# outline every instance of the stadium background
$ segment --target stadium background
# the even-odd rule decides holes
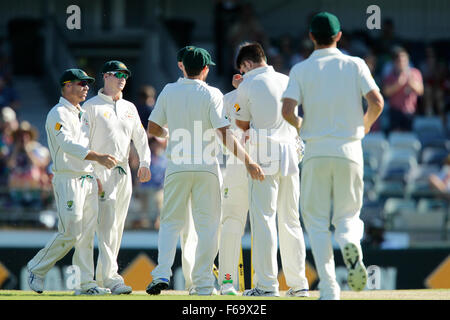
[[[402,45],[410,55],[411,64],[429,76],[424,84],[438,83],[439,97],[429,102],[423,96],[419,98],[413,129],[401,135],[394,135],[387,115],[389,108],[389,99],[383,114],[373,133],[364,140],[365,162],[365,202],[361,215],[367,227],[363,241],[366,265],[374,266],[372,276],[381,276],[378,289],[450,288],[450,226],[448,197],[435,191],[428,183],[429,175],[441,172],[450,148],[450,2],[445,0],[414,0],[370,1],[344,0],[298,1],[292,0],[236,1],[204,0],[198,1],[166,0],[96,0],[92,1],[20,0],[12,2],[0,1],[0,102],[2,109],[0,211],[0,289],[26,289],[25,264],[56,230],[57,221],[51,191],[43,180],[40,188],[12,187],[10,179],[12,169],[7,165],[16,141],[9,139],[3,121],[12,117],[10,112],[3,113],[4,106],[11,105],[19,125],[27,120],[38,132],[36,152],[43,160],[42,180],[49,176],[44,125],[46,113],[57,101],[59,94],[58,77],[64,69],[77,66],[98,79],[89,92],[92,97],[101,86],[99,68],[106,60],[117,59],[125,62],[134,73],[125,90],[125,98],[141,105],[141,90],[143,86],[153,86],[156,97],[166,83],[174,81],[180,76],[175,62],[177,49],[189,43],[209,49],[219,66],[212,68],[207,83],[229,92],[235,46],[242,40],[255,40],[263,42],[269,61],[278,71],[288,73],[293,63],[307,57],[312,48],[307,36],[308,19],[316,12],[324,10],[332,12],[340,18],[345,37],[339,45],[342,50],[365,59],[373,65],[373,74],[380,88],[391,63],[390,50],[396,45]],[[151,217],[143,201],[162,186],[156,182],[152,185],[134,185],[134,196],[127,221],[119,263],[121,271],[135,290],[143,290],[151,278],[149,274],[157,259],[157,220]],[[47,276],[46,289],[64,290],[69,274],[65,272],[71,261],[70,253]],[[381,30],[369,30],[365,24],[368,18],[367,7],[375,3],[381,10]],[[66,11],[71,4],[81,8],[81,29],[68,29],[67,22],[72,13]],[[246,283],[249,287],[250,241],[247,227],[243,242]],[[183,289],[180,256],[178,252],[174,268],[174,289]],[[318,284],[311,253],[308,249],[308,278],[313,288]],[[346,289],[345,272],[340,253],[335,251],[339,280]],[[430,46],[434,53],[439,67],[436,72],[430,72]],[[154,178],[164,167],[164,161],[155,170]],[[132,153],[130,163],[133,167],[135,157]],[[401,150],[408,149],[406,162],[404,154]],[[280,272],[280,282],[283,287],[283,278]]]

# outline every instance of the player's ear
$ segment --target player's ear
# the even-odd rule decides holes
[[[335,41],[338,42],[339,42],[342,36],[342,31],[340,31],[335,37]]]

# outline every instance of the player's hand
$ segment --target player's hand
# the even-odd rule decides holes
[[[140,167],[138,170],[137,176],[140,182],[143,183],[147,182],[147,181],[151,180],[151,171],[146,167]]]
[[[265,177],[264,173],[262,169],[258,164],[254,163],[247,163],[246,166],[247,170],[250,175],[252,179],[256,180],[263,181]]]
[[[236,75],[233,75],[232,82],[233,87],[237,89],[240,84],[243,80],[243,79],[242,75],[238,74],[234,74]]]
[[[110,169],[114,168],[117,164],[117,159],[114,157],[108,154],[101,154],[98,156],[98,160],[97,162],[106,167],[109,169]]]

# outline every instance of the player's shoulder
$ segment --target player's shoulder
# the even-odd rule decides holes
[[[95,105],[102,104],[103,101],[102,100],[99,95],[95,95],[87,100],[82,104],[82,108],[86,110],[90,109],[91,108]]]

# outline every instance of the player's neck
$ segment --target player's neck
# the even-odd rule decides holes
[[[78,109],[80,109],[80,105],[79,104],[81,101],[75,97],[62,95],[62,97],[68,101],[74,106]]]
[[[321,45],[315,44],[315,50],[328,49],[337,48],[337,42],[335,42],[330,45]]]
[[[122,95],[122,94],[121,90],[116,90],[106,87],[105,86],[103,90],[103,94],[104,94],[111,97],[113,101],[116,101],[120,99]]]

